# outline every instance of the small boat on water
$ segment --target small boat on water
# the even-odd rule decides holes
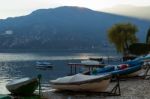
[[[101,63],[105,63],[104,62],[103,58],[91,58],[93,57],[89,58],[89,60],[92,60],[97,61]]]
[[[98,92],[104,92],[107,88],[109,84],[111,78],[111,74],[106,74],[95,76],[96,75],[91,75],[75,74],[77,75],[63,77],[59,78],[58,78],[55,80],[51,80],[50,83],[52,88],[59,90],[64,90],[79,91],[83,91]]]
[[[94,69],[95,68],[100,68],[98,67],[102,68],[106,65],[98,61],[92,60],[83,60],[82,59],[81,64],[84,66],[80,68],[80,72],[90,71]]]
[[[33,93],[36,89],[38,87],[39,81],[38,83],[38,78],[22,78],[20,79],[14,80],[9,82],[6,86],[6,87],[12,94],[21,95],[28,95],[33,94]]]
[[[36,68],[41,68],[39,69],[48,68],[53,68],[53,65],[51,63],[44,61],[43,62],[37,61],[36,64]]]
[[[100,62],[93,60],[82,60],[81,63],[85,65],[97,65],[102,64]]]

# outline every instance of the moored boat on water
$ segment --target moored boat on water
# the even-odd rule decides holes
[[[104,64],[104,59],[102,58],[95,58],[91,57],[91,58],[88,59],[90,60],[97,61],[102,64]]]
[[[83,60],[82,59],[81,64],[88,65],[97,65],[102,64],[100,62],[93,60]]]
[[[38,83],[38,78],[22,78],[20,79],[14,80],[9,82],[6,86],[6,87],[12,94],[23,95],[28,95],[33,94],[33,93],[36,89],[38,87],[39,81]]]
[[[83,91],[98,92],[102,92],[106,90],[109,84],[111,78],[111,74],[106,74],[95,76],[96,75],[91,75],[75,74],[77,75],[63,77],[59,78],[58,78],[55,80],[51,80],[50,83],[52,88],[59,90],[64,90],[79,91]]]
[[[36,64],[36,68],[41,68],[39,69],[48,68],[53,68],[53,65],[51,63],[44,61],[43,62],[37,61]]]

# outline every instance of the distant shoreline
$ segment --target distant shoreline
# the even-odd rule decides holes
[[[3,53],[1,52],[6,53],[4,52],[8,53],[11,52],[9,53],[18,52],[66,52],[68,51],[71,52],[69,51],[74,52],[99,52],[103,51],[107,52],[108,51],[112,51],[113,52],[114,51],[115,53],[115,49],[110,49],[106,51],[105,48],[101,48],[103,49],[0,49],[0,53]]]

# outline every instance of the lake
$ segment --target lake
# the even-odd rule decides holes
[[[99,51],[83,51],[77,50],[79,51],[44,51],[26,52],[19,51],[5,52],[1,52],[0,55],[0,94],[7,94],[9,93],[5,87],[6,84],[11,80],[24,77],[35,77],[39,74],[42,74],[42,82],[43,90],[48,90],[49,88],[49,80],[54,79],[58,77],[64,76],[69,74],[70,71],[68,70],[70,69],[68,65],[66,65],[70,62],[80,62],[81,59],[87,59],[90,57],[101,57],[105,58],[108,56],[118,56],[118,54],[113,52]],[[37,61],[47,61],[53,64],[55,64],[54,65],[53,69],[43,70],[37,69],[35,66]]]

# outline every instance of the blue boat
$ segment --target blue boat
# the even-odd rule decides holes
[[[135,60],[131,61],[125,62],[125,64],[116,65],[112,66],[107,66],[103,68],[96,69],[91,72],[92,75],[97,75],[106,73],[110,73],[114,76],[118,75],[121,76],[137,76],[142,69],[143,62],[144,61]]]

